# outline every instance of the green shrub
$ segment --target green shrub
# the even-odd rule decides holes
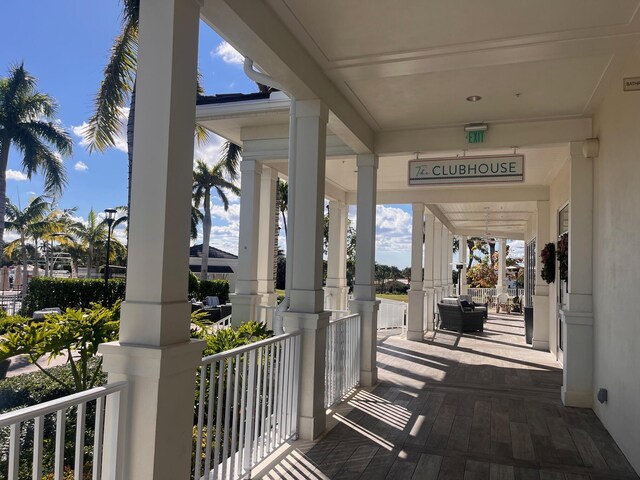
[[[102,303],[104,296],[104,281],[99,279],[57,279],[41,277],[32,279],[29,283],[27,292],[23,304],[22,313],[30,317],[34,311],[51,307],[58,307],[63,311],[69,308],[89,308],[92,303]],[[124,300],[126,286],[124,281],[116,279],[110,279],[108,286],[110,304],[114,304],[118,300]]]
[[[200,289],[200,282],[196,274],[190,271],[188,281],[188,295],[189,299],[198,298]]]
[[[58,383],[53,381],[43,372],[39,371],[6,378],[0,382],[0,414],[16,409],[31,406],[68,395],[68,390]],[[69,384],[73,384],[73,376],[70,365],[49,368],[47,371]],[[106,374],[98,367],[96,386],[104,384],[106,380]],[[92,369],[97,367],[98,359],[91,359],[90,364]]]
[[[4,335],[16,327],[22,324],[27,323],[30,319],[18,315],[16,316],[8,316],[0,316],[0,335]]]
[[[230,289],[228,280],[205,280],[200,282],[199,300],[204,301],[207,296],[217,296],[221,304],[226,304],[229,300],[229,295]]]

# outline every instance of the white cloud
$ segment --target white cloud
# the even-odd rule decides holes
[[[520,240],[512,240],[507,242],[507,244],[509,247],[509,253],[508,258],[524,258],[524,241]]]
[[[212,57],[220,57],[225,63],[236,64],[243,64],[244,60],[244,56],[241,54],[233,47],[227,42],[223,41],[214,50],[210,52]]]
[[[80,161],[78,161],[74,166],[74,170],[79,171],[87,171],[89,168],[84,162]]]
[[[127,136],[126,131],[129,112],[129,108],[123,107],[119,111],[120,127],[114,139],[116,149],[126,153],[128,151],[127,144]],[[88,122],[84,122],[80,125],[71,127],[72,132],[80,139],[79,145],[86,147],[90,144],[90,138],[87,134],[86,130],[88,126]]]
[[[395,252],[399,253],[410,252],[412,239],[411,230],[411,215],[401,208],[378,205],[376,211],[376,250],[382,252]]]
[[[20,171],[9,169],[6,172],[6,180],[24,181],[28,180],[28,178],[26,174]]]

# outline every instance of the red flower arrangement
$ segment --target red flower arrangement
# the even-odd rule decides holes
[[[560,280],[564,281],[568,281],[568,253],[569,249],[568,238],[568,233],[563,233],[565,234],[561,235],[558,241],[558,246],[556,254],[559,265],[559,276]]]
[[[547,284],[553,283],[555,280],[555,271],[556,249],[554,243],[547,243],[541,252],[542,267],[541,274],[542,279],[545,280]]]

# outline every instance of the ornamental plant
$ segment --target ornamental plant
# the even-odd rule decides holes
[[[558,241],[558,246],[556,254],[559,265],[559,276],[561,281],[568,281],[568,254],[569,250],[568,237],[568,233],[563,233],[565,234],[561,235]]]
[[[555,271],[556,249],[554,243],[547,243],[541,252],[542,267],[541,274],[542,279],[545,280],[547,284],[553,283],[555,280]]]

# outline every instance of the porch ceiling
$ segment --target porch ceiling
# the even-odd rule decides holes
[[[463,124],[476,121],[501,122],[588,117],[599,100],[605,83],[620,80],[619,68],[626,53],[640,38],[639,0],[540,0],[536,2],[505,0],[473,1],[407,0],[399,4],[390,0],[371,0],[367,2],[284,0],[268,0],[259,8],[246,0],[205,0],[204,16],[228,41],[288,87],[299,98],[315,95],[325,100],[334,114],[366,144],[371,145],[371,137],[359,120],[364,120],[374,135],[411,129]],[[483,100],[475,103],[465,101],[470,95],[481,95]]]

